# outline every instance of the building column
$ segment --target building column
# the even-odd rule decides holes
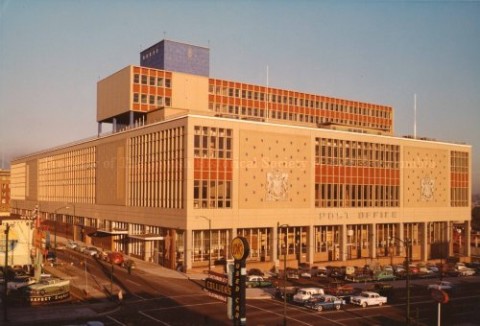
[[[146,261],[151,262],[152,260],[151,253],[152,241],[144,241],[144,247],[143,260]]]
[[[347,259],[347,236],[347,225],[343,225],[341,228],[340,244],[341,256],[342,254],[341,259],[342,261],[346,261]]]
[[[114,133],[117,132],[117,119],[115,118],[113,118],[113,121],[112,130]]]
[[[423,261],[427,261],[428,259],[428,227],[427,222],[422,223],[423,226],[421,244],[421,260]]]
[[[98,136],[100,136],[102,132],[102,122],[98,122]]]
[[[370,241],[371,241],[369,247],[370,252],[370,256],[372,259],[376,259],[376,225],[377,224],[373,223],[369,225]]]
[[[470,223],[469,221],[465,221],[464,224],[464,230],[465,236],[464,234],[465,240],[465,246],[466,250],[464,250],[464,254],[466,257],[470,257],[471,255],[471,236]]]
[[[314,255],[316,243],[315,245],[315,239],[314,234],[315,228],[312,224],[311,226],[310,224],[308,234],[308,239],[307,243],[308,243],[307,257],[307,261],[309,264],[313,264],[314,260]]]
[[[272,229],[271,240],[272,245],[271,248],[271,256],[274,263],[274,270],[277,274],[279,271],[279,266],[278,251],[279,247],[278,230],[277,225],[275,224]]]
[[[192,256],[193,252],[192,243],[191,239],[193,230],[186,229],[185,231],[184,238],[184,253],[185,271],[193,269],[192,268]]]
[[[135,112],[131,111],[129,113],[129,125],[131,128],[134,124],[134,113]]]
[[[405,241],[404,236],[404,223],[400,222],[399,225],[399,231],[398,238],[403,241]],[[402,243],[401,242],[399,246],[397,246],[399,249],[399,256],[405,256],[406,251],[405,250],[405,242]]]

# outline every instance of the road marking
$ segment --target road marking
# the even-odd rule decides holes
[[[308,311],[314,314],[314,315],[327,321],[330,323],[345,326],[345,324],[336,321],[328,318],[319,314],[312,310],[308,309],[307,311]],[[255,305],[248,304],[246,305],[256,309],[274,314],[278,316],[283,316],[283,313],[278,313],[271,310],[266,309],[254,306]],[[294,318],[290,317],[287,316],[287,319],[295,321],[302,324],[311,326],[316,324],[310,324]],[[305,312],[305,309],[300,307],[288,307],[292,310],[294,309],[300,311]]]
[[[119,324],[119,325],[126,326],[128,325],[122,323],[116,319],[108,315],[106,317]]]
[[[126,282],[128,282],[140,287],[142,286],[142,285],[129,279],[127,279]]]
[[[166,326],[171,326],[171,325],[160,320],[155,318],[154,317],[147,314],[142,311],[139,311],[139,313],[146,317],[151,319]]]
[[[158,311],[176,309],[186,307],[202,306],[206,305],[219,304],[225,305],[225,303],[219,301],[215,301],[215,302],[204,303],[196,304],[183,305],[179,304],[176,306],[159,308],[146,310],[147,311]]]

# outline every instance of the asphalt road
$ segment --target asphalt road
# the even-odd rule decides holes
[[[170,278],[152,274],[139,270],[134,270],[130,276],[124,268],[116,267],[112,276],[110,264],[90,258],[76,252],[66,251],[59,257],[67,263],[55,268],[80,279],[87,274],[89,285],[108,294],[111,283],[116,294],[120,288],[124,294],[123,300],[116,309],[112,309],[95,318],[110,326],[117,325],[180,325],[232,325],[232,321],[227,318],[227,304],[210,297],[202,290],[201,281],[194,282],[183,278]],[[247,300],[247,325],[283,325],[284,313],[286,307],[287,325],[343,325],[347,326],[366,325],[405,325],[406,299],[405,281],[391,282],[395,289],[394,297],[386,306],[362,308],[347,304],[341,311],[326,311],[320,312],[309,310],[299,305],[289,304],[285,307],[282,301],[276,299],[256,300]],[[480,276],[448,279],[456,284],[456,289],[447,304],[442,305],[441,312],[442,325],[480,325]],[[425,286],[433,280],[412,280],[410,309],[413,325],[437,325],[437,313],[438,305],[431,297]],[[67,322],[47,323],[51,326],[60,325],[79,325],[88,319],[76,318]],[[300,280],[297,285],[323,285],[316,280]],[[352,284],[360,290],[372,286],[371,282],[365,284]],[[74,297],[74,301],[86,301],[85,297],[80,294]],[[85,270],[84,260],[88,261],[86,274]],[[99,301],[107,299],[97,298],[92,301]]]

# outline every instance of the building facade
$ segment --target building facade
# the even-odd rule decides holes
[[[8,216],[10,211],[10,171],[8,170],[4,170],[0,169],[0,216]]]
[[[281,258],[294,267],[297,263],[346,264],[384,263],[404,260],[404,246],[411,241],[414,260],[440,259],[454,254],[468,258],[471,203],[471,146],[393,135],[393,109],[388,106],[334,98],[262,86],[205,77],[204,57],[209,52],[192,45],[163,41],[141,53],[142,65],[126,67],[97,83],[97,119],[100,134],[92,139],[15,159],[12,163],[11,189],[14,212],[29,217],[35,210],[46,225],[55,223],[56,231],[63,236],[125,253],[172,268],[187,270],[220,264],[230,257],[230,242],[238,234],[247,238],[251,248],[248,264],[264,268],[277,267]],[[165,51],[186,54],[188,72],[159,69],[157,59],[152,59],[154,67],[149,66],[148,55],[166,57]],[[101,133],[104,123],[112,124],[112,134]]]

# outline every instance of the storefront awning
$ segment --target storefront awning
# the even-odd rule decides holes
[[[134,235],[130,235],[127,237],[139,240],[147,241],[164,240],[165,238],[165,237],[158,234],[138,234]]]
[[[104,229],[98,229],[98,230],[89,234],[88,235],[88,236],[93,237],[105,237],[119,235],[128,235],[128,230],[120,229],[114,229],[110,230]]]

